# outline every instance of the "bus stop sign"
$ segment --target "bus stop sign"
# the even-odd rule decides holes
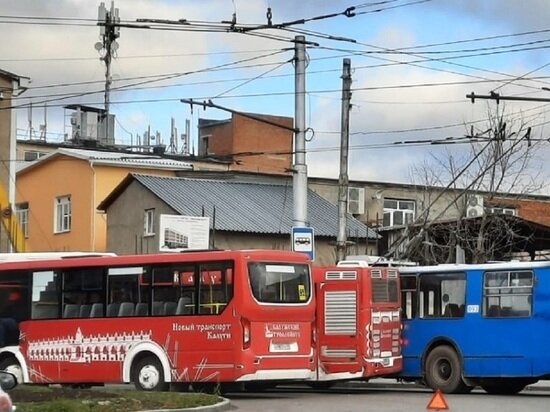
[[[302,252],[308,254],[311,260],[315,260],[314,235],[314,229],[311,227],[292,227],[292,250],[298,252]]]

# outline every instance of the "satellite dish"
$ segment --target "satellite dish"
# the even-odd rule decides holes
[[[98,51],[100,51],[103,47],[103,43],[101,42],[96,42],[94,46],[94,48]]]

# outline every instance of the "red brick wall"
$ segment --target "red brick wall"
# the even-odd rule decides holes
[[[286,129],[236,114],[232,116],[231,121],[201,127],[200,132],[201,136],[209,135],[208,144],[208,154],[217,156],[232,155],[233,163],[230,167],[231,170],[278,174],[290,174],[292,164],[293,132],[287,128],[293,128],[293,118],[254,114],[254,116],[263,118],[286,127]],[[201,139],[200,147],[203,144]]]
[[[520,200],[516,202],[518,204],[517,208],[518,216],[527,220],[546,225],[550,226],[550,201],[540,201]]]
[[[233,153],[258,153],[258,155],[247,155],[235,156],[235,163],[231,169],[235,170],[283,174],[289,173],[292,163],[293,131],[234,114],[233,119]],[[293,118],[284,117],[261,115],[261,117],[289,128],[293,127]]]
[[[227,123],[201,128],[201,136],[210,135],[208,145],[208,154],[225,155],[233,153],[233,132],[231,123],[227,121]]]
[[[487,202],[487,207],[490,203],[496,206],[502,206],[516,208],[517,216],[527,220],[541,224],[550,226],[550,201],[540,200],[522,199],[496,198],[492,201]]]

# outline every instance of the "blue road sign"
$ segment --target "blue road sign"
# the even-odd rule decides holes
[[[311,227],[292,227],[292,250],[298,252],[302,252],[308,254],[311,260],[315,260],[314,234],[314,229]]]

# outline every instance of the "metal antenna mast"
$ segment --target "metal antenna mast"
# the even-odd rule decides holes
[[[119,46],[116,40],[120,35],[120,24],[119,9],[114,7],[114,1],[112,1],[110,10],[107,10],[104,2],[101,2],[98,11],[98,24],[100,27],[100,37],[102,41],[96,43],[95,48],[101,55],[100,60],[104,61],[106,66],[105,79],[105,122],[106,132],[105,137],[108,139],[110,106],[110,89],[112,81],[111,76],[111,61]]]

